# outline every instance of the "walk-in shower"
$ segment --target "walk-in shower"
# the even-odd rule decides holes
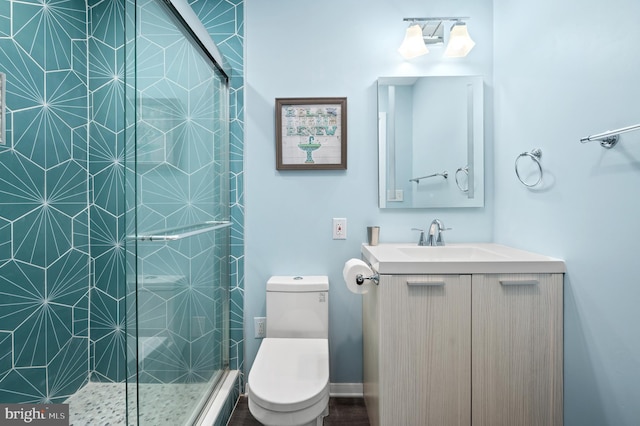
[[[215,46],[185,1],[143,0],[66,0],[59,2],[5,2],[12,7],[1,8],[0,31],[0,73],[6,75],[6,100],[1,106],[6,114],[6,135],[0,148],[0,403],[69,403],[72,424],[192,425],[229,370],[230,203],[229,198],[229,72]]]

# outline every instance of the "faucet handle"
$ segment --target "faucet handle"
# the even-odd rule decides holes
[[[420,234],[418,244],[419,246],[423,246],[426,245],[425,240],[424,231],[425,233],[424,229],[414,228],[410,228],[415,231],[420,231]]]

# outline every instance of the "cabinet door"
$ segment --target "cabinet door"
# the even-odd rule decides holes
[[[473,275],[472,287],[472,425],[477,426],[554,426],[562,425],[563,349],[563,274],[505,274],[501,275]]]
[[[396,425],[453,426],[470,424],[470,387],[471,279],[470,275],[420,276],[383,276],[378,288],[379,326],[379,359],[380,425]]]

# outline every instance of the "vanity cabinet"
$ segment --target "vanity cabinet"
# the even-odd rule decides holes
[[[547,426],[562,425],[562,340],[563,273],[536,273],[535,274],[381,275],[379,285],[373,286],[363,298],[364,392],[371,425],[400,425]]]

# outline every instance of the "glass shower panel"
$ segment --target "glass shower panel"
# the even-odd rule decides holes
[[[127,1],[128,17],[135,10],[135,35],[135,40],[128,40],[127,59],[127,76],[135,82],[133,88],[128,81],[128,100],[135,95],[135,102],[126,105],[135,111],[135,124],[127,129],[127,144],[135,144],[135,150],[127,152],[127,158],[134,166],[128,165],[129,183],[135,186],[135,206],[127,215],[127,223],[135,222],[135,247],[128,247],[130,285],[128,317],[135,314],[136,319],[128,321],[130,338],[136,345],[128,345],[131,354],[137,352],[135,368],[129,364],[128,399],[129,424],[153,425],[162,424],[192,424],[228,364],[228,304],[230,227],[229,212],[228,125],[228,92],[227,79],[204,53],[168,7],[159,0],[142,2]]]

